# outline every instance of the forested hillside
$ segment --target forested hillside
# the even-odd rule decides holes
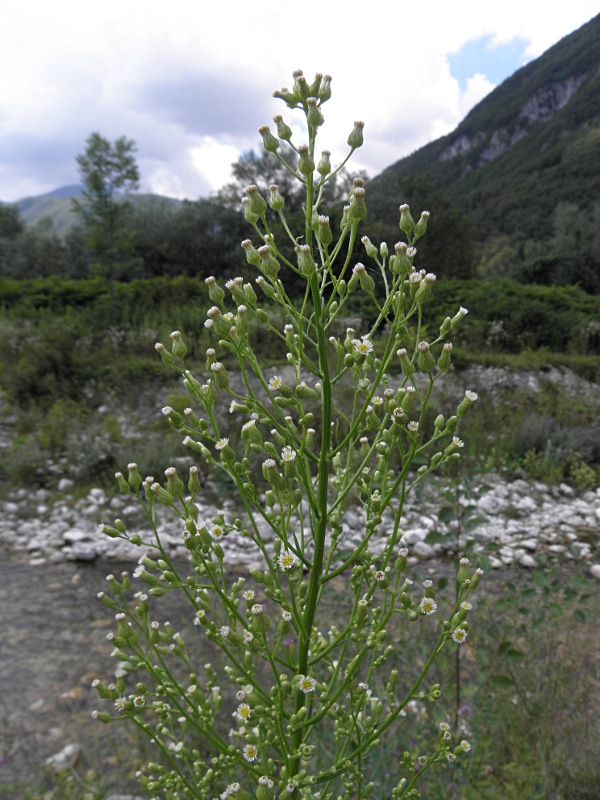
[[[441,239],[451,252],[444,269],[451,275],[507,276],[525,282],[566,284],[577,283],[590,292],[598,292],[600,281],[600,15],[509,78],[480,102],[454,131],[389,167],[369,183],[369,216],[386,233],[396,224],[397,198],[432,211],[431,239],[439,248]],[[427,251],[428,262],[437,267],[439,252]]]

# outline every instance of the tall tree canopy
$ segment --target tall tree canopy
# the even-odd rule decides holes
[[[100,268],[111,280],[116,277],[115,271],[118,262],[126,258],[131,252],[131,237],[124,222],[131,207],[123,199],[129,192],[138,190],[140,177],[135,158],[136,146],[135,142],[123,136],[112,143],[94,131],[87,140],[85,152],[76,157],[80,176],[85,187],[82,198],[73,201],[76,212],[80,215],[86,232],[87,242]]]

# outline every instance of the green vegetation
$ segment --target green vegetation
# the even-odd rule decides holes
[[[4,400],[2,416],[11,420],[12,446],[0,469],[2,479],[18,484],[32,479],[42,481],[44,459],[67,459],[82,481],[110,486],[109,477],[134,441],[149,474],[156,472],[164,427],[150,432],[143,443],[140,434],[115,434],[96,410],[114,397],[134,406],[140,393],[165,381],[162,365],[152,346],[175,328],[185,331],[192,365],[202,359],[209,342],[202,313],[211,303],[204,279],[182,276],[114,282],[112,300],[107,282],[99,277],[86,280],[63,279],[55,276],[24,281],[0,277],[0,396]],[[454,280],[439,282],[445,288],[428,300],[435,318],[450,316],[462,301],[470,310],[454,340],[453,360],[456,370],[476,364],[516,371],[544,372],[549,368],[569,368],[591,382],[600,380],[600,300],[575,287],[524,286],[503,278],[488,282]],[[596,480],[600,463],[600,441],[594,410],[563,395],[552,383],[542,381],[542,391],[534,396],[509,387],[496,389],[494,398],[484,397],[466,424],[474,464],[512,472],[522,465],[535,477],[552,482],[566,480],[582,490]],[[267,343],[251,325],[251,342],[266,366],[285,363],[285,347]],[[348,305],[349,325],[369,324],[374,307],[367,297],[364,303]],[[57,419],[70,418],[69,433]],[[228,364],[226,352],[219,355]]]
[[[600,205],[600,52],[597,46],[600,23],[598,16],[505,81],[478,104],[451,134],[444,136],[391,166],[369,183],[371,217],[387,227],[393,225],[396,211],[394,197],[403,196],[411,203],[411,193],[426,203],[421,207],[451,209],[446,219],[437,221],[441,230],[461,214],[473,222],[462,248],[476,250],[479,272],[485,276],[500,274],[526,282],[567,284],[578,283],[589,292],[600,292],[600,251],[597,222]],[[434,264],[441,275],[453,276],[469,262],[448,259]],[[462,227],[455,225],[452,240],[464,239]]]

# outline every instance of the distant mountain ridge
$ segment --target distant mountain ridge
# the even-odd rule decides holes
[[[375,213],[387,217],[407,177],[428,175],[463,210],[471,214],[481,232],[520,233],[537,238],[547,234],[557,204],[568,202],[587,207],[600,200],[600,14],[511,76],[474,107],[454,131],[393,164],[370,182],[368,196]]]
[[[23,198],[15,203],[24,222],[28,225],[35,224],[45,217],[52,220],[56,230],[59,234],[63,234],[71,227],[79,221],[72,207],[72,199],[81,197],[85,188],[80,185],[65,185],[42,195]],[[129,194],[127,199],[134,203],[145,202],[151,198],[159,198],[165,202],[180,203],[177,199],[146,193]]]

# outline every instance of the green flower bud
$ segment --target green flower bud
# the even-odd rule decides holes
[[[459,567],[457,575],[457,580],[459,584],[463,585],[469,577],[470,573],[470,562],[468,558],[461,558],[459,563]]]
[[[322,246],[327,247],[333,239],[333,235],[331,231],[330,224],[328,216],[319,215],[317,221],[315,232],[316,237]]]
[[[277,138],[273,136],[268,126],[264,125],[259,128],[259,133],[261,134],[263,141],[264,150],[271,153],[275,153],[279,147],[279,142]]]
[[[415,369],[413,364],[410,359],[407,350],[404,348],[402,348],[397,351],[397,356],[399,357],[402,371],[404,375],[410,378],[414,375]]]
[[[244,215],[247,222],[253,225],[257,223],[259,219],[259,215],[252,211],[251,206],[250,198],[245,196],[241,200],[243,207],[244,211]]]
[[[352,151],[358,148],[362,145],[364,141],[363,130],[364,126],[364,122],[360,121],[355,121],[353,129],[348,137],[347,143],[351,147]]]
[[[179,331],[173,331],[170,336],[172,343],[171,350],[173,355],[181,359],[185,356],[187,352],[187,348],[185,344]]]
[[[371,242],[368,236],[364,236],[360,239],[362,243],[365,248],[367,255],[372,258],[377,258],[378,254],[378,250]]]
[[[450,366],[451,360],[451,352],[453,348],[453,344],[449,342],[444,344],[442,351],[438,359],[437,365],[440,371],[445,371]]]
[[[301,174],[308,178],[308,177],[312,175],[315,169],[315,164],[309,153],[309,148],[305,145],[300,145],[298,149],[299,158],[298,163],[298,168]]]
[[[260,257],[257,251],[254,247],[249,239],[242,241],[241,245],[245,251],[247,262],[253,266],[259,267],[260,262]]]
[[[270,246],[266,244],[256,250],[261,258],[259,267],[263,274],[271,278],[275,278],[279,272],[280,266],[277,260],[274,256]]]
[[[210,276],[205,279],[205,284],[207,285],[211,301],[216,304],[222,304],[225,297],[225,293],[223,289],[218,285],[214,276]]]
[[[470,390],[466,390],[465,394],[463,399],[459,405],[456,412],[456,416],[459,417],[463,416],[468,410],[474,401],[475,402],[478,398],[478,394]]]
[[[452,321],[450,317],[446,317],[440,327],[440,337],[444,337],[452,328]]]
[[[289,108],[294,108],[298,105],[299,97],[295,93],[291,92],[286,88],[283,88],[272,93],[275,98],[284,100],[284,101]]]
[[[299,270],[304,277],[309,278],[316,272],[316,266],[311,253],[309,245],[304,244],[296,247],[295,250],[297,255],[298,267]]]
[[[251,419],[242,426],[241,433],[242,440],[248,448],[251,444],[262,446],[263,442],[262,436],[256,425],[256,420]]]
[[[246,187],[246,195],[249,199],[249,209],[252,215],[255,215],[263,219],[267,206],[267,204],[260,194],[256,185],[252,185]]]
[[[332,79],[330,75],[324,75],[320,83],[319,89],[317,94],[319,99],[322,103],[326,102],[331,96],[331,81]]]
[[[302,102],[306,101],[309,95],[309,87],[302,70],[295,70],[292,74],[294,78],[293,92]]]
[[[361,263],[357,263],[353,269],[353,273],[348,285],[348,289],[352,289],[356,282],[359,282],[362,290],[369,294],[373,294],[375,285],[373,278],[368,273],[365,266]]]
[[[257,301],[257,297],[251,284],[245,283],[243,286],[244,302],[252,308],[256,306]]]
[[[357,222],[368,214],[364,199],[365,195],[365,191],[363,187],[358,187],[352,192],[352,196],[348,210],[348,218],[350,222]]]
[[[162,343],[156,342],[154,347],[161,357],[164,363],[169,367],[173,367],[175,363],[173,357],[166,349]]]
[[[167,480],[166,490],[173,496],[180,497],[183,495],[185,488],[183,482],[178,475],[175,467],[169,467],[165,472],[165,476]]]
[[[331,154],[329,150],[324,150],[318,163],[317,168],[318,173],[323,177],[327,176],[331,171],[331,167],[330,158]]]
[[[279,187],[275,184],[269,185],[269,205],[274,211],[279,212],[284,208],[285,202],[283,197],[279,192]]]
[[[435,366],[435,362],[432,352],[431,354],[429,343],[423,341],[418,344],[417,348],[418,352],[417,357],[417,364],[420,369],[425,372],[431,372]]]
[[[318,104],[318,100],[314,97],[310,96],[307,100],[307,122],[310,127],[315,129],[324,123],[324,118]]]
[[[427,273],[424,277],[420,284],[415,296],[415,299],[417,303],[421,304],[427,300],[431,294],[431,288],[436,280],[436,275],[433,273]]]
[[[343,209],[342,217],[340,223],[340,229],[343,231],[350,226],[349,214],[350,206],[346,204]]]
[[[120,491],[124,493],[130,493],[130,487],[128,483],[121,472],[115,472],[115,478],[117,481]]]
[[[309,86],[309,98],[317,98],[323,77],[322,73],[316,73],[313,82]]]
[[[285,123],[280,115],[276,115],[273,119],[277,127],[277,134],[280,139],[286,141],[290,141],[292,135],[292,131],[290,127]]]
[[[415,224],[410,212],[409,206],[406,204],[402,204],[399,208],[401,216],[399,225],[401,230],[409,236],[412,231]]]
[[[150,487],[152,491],[162,504],[166,506],[173,506],[174,497],[165,489],[157,482],[155,482]]]
[[[419,238],[425,234],[430,213],[429,211],[423,211],[419,220],[416,224],[414,228],[414,240]]]
[[[105,723],[109,723],[113,721],[113,717],[109,713],[105,712],[100,712],[94,711],[92,714],[93,718],[101,722]],[[123,660],[127,660],[126,656]]]
[[[199,478],[199,471],[197,466],[194,465],[189,468],[189,472],[188,489],[192,496],[196,494],[200,490],[201,486]]]

